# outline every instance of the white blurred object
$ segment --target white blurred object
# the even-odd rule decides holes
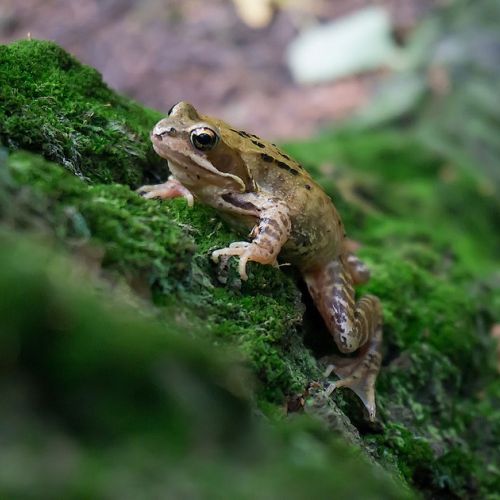
[[[262,29],[269,25],[273,19],[273,15],[278,11],[286,11],[291,22],[300,26],[310,21],[310,19],[316,15],[321,13],[322,7],[328,0],[232,0],[238,14],[241,19],[250,27],[256,29]]]
[[[263,28],[271,22],[276,1],[272,0],[233,0],[238,13],[241,18],[246,24],[255,29]]]
[[[287,60],[291,72],[295,80],[301,83],[314,83],[328,81],[374,69],[396,65],[398,50],[391,37],[391,24],[388,12],[380,7],[369,7],[327,24],[313,27],[300,34],[288,47]]]

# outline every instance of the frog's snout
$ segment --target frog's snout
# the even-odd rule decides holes
[[[172,126],[157,126],[153,129],[152,134],[152,136],[155,140],[162,141],[165,136],[175,137],[177,133],[176,129]]]

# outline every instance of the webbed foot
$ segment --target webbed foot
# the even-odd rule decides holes
[[[346,387],[350,389],[360,398],[368,412],[369,420],[373,422],[376,417],[375,388],[376,379],[380,369],[381,361],[381,356],[382,328],[378,327],[374,334],[368,343],[360,349],[358,354],[354,357],[332,356],[327,358],[329,365],[325,373],[326,378],[333,372],[340,378],[337,381],[330,383],[326,390],[327,395],[331,395],[335,389],[342,387]]]

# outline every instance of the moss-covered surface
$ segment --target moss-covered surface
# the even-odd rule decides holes
[[[41,241],[1,228],[0,233],[0,311],[3,323],[0,338],[1,399],[0,496],[4,498],[270,498],[327,498],[333,490],[341,498],[395,499],[411,497],[386,476],[372,467],[353,450],[313,422],[303,418],[271,427],[253,416],[249,402],[244,398],[246,381],[241,369],[208,344],[185,337],[185,325],[173,319],[160,323],[144,310],[113,295],[111,287],[95,292],[88,270]],[[363,483],[352,484],[354,475],[364,477]]]
[[[203,326],[201,335],[224,345],[236,345],[252,364],[261,381],[258,392],[262,399],[280,403],[289,391],[302,391],[312,377],[319,374],[312,356],[303,346],[298,328],[303,314],[300,294],[292,278],[272,268],[251,266],[253,279],[243,286],[232,269],[228,276],[229,281],[224,287],[217,281],[217,270],[208,258],[209,249],[229,244],[234,236],[223,226],[213,211],[200,206],[191,211],[182,200],[166,204],[144,200],[126,186],[114,184],[89,185],[70,175],[58,166],[26,152],[18,152],[8,157],[0,203],[4,219],[14,226],[46,227],[62,244],[69,244],[73,251],[89,255],[104,277],[115,282],[123,282],[142,296],[169,310],[169,306],[177,308],[176,314],[192,318],[194,309]]]
[[[288,149],[297,157],[306,162],[350,218],[351,234],[364,245],[360,252],[373,271],[372,280],[361,290],[374,293],[381,298],[384,309],[384,339],[386,354],[377,390],[379,411],[383,426],[382,432],[364,435],[364,442],[382,463],[395,465],[404,478],[430,497],[484,497],[500,490],[499,457],[495,444],[500,438],[500,408],[498,371],[495,365],[495,346],[490,337],[490,326],[500,318],[497,259],[499,240],[500,204],[490,190],[442,158],[426,152],[412,131],[378,130],[344,130],[306,144],[290,145]],[[350,173],[344,173],[342,165],[349,165]],[[336,186],[343,186],[343,198]],[[341,167],[331,168],[332,161]]]
[[[285,402],[322,376],[320,356],[332,351],[332,343],[303,292],[300,279],[292,269],[281,270],[250,264],[250,280],[242,285],[232,264],[222,284],[209,257],[210,251],[237,239],[212,210],[199,206],[189,210],[182,199],[164,203],[142,200],[130,188],[164,167],[152,156],[147,135],[157,116],[108,90],[93,69],[82,67],[54,44],[27,40],[0,49],[0,137],[11,153],[0,156],[0,218],[11,231],[40,234],[56,252],[71,253],[93,276],[79,287],[68,271],[58,282],[41,263],[39,244],[11,243],[0,268],[48,273],[45,278],[57,292],[40,290],[39,280],[19,279],[19,293],[63,296],[66,286],[75,315],[80,299],[85,305],[88,287],[100,288],[100,302],[116,294],[131,305],[130,317],[137,318],[142,307],[149,317],[129,320],[142,323],[127,330],[125,347],[117,338],[118,326],[83,333],[64,315],[53,327],[76,335],[58,359],[41,349],[40,359],[57,380],[46,403],[57,416],[54,429],[69,428],[85,454],[81,467],[102,468],[100,488],[118,487],[108,467],[122,446],[128,447],[128,459],[120,461],[116,475],[135,468],[134,485],[138,484],[146,467],[157,473],[164,466],[145,451],[142,463],[137,454],[145,434],[154,435],[156,418],[177,419],[177,415],[164,416],[159,395],[145,387],[146,401],[134,402],[142,382],[137,370],[145,363],[141,350],[165,341],[172,353],[184,342],[202,357],[193,377],[207,382],[181,400],[192,411],[216,415],[219,407],[231,414],[227,437],[241,413],[213,393],[211,366],[224,371],[216,353],[240,357],[255,376],[242,382],[255,396],[252,403],[272,417],[283,415]],[[325,423],[362,448],[374,460],[429,497],[492,497],[499,490],[500,390],[489,329],[500,317],[500,300],[494,260],[500,244],[499,202],[486,188],[448,158],[429,151],[412,130],[345,128],[304,144],[291,144],[286,148],[317,176],[340,210],[351,237],[364,243],[359,255],[371,266],[373,278],[362,290],[376,293],[383,301],[385,319],[384,364],[378,386],[379,423],[369,426],[355,397],[341,390],[328,403],[312,391],[305,402],[307,412],[322,416]],[[298,497],[307,490],[317,497],[336,490],[324,471],[329,460],[333,471],[346,450],[331,443],[329,433],[307,434],[304,453],[292,454],[273,481],[273,460],[301,447],[303,432],[287,419],[266,436],[260,429],[255,432],[279,451],[260,468],[250,464],[240,487],[255,485],[248,477],[264,474],[263,496],[290,474],[303,478],[289,463],[302,460],[318,489],[289,487]],[[194,474],[199,484],[214,483],[230,469],[219,463],[213,471],[184,456],[180,487],[191,484],[185,474]],[[109,363],[108,370],[85,371],[99,338],[112,330],[114,350],[104,353],[100,363]],[[25,344],[39,346],[43,328],[17,327]],[[111,361],[124,348],[136,381],[120,383],[125,366]],[[129,386],[121,401],[99,413],[106,392]],[[115,448],[96,459],[101,438],[106,444],[116,424]],[[98,410],[92,418],[83,413],[83,425],[75,417],[89,397]],[[40,299],[13,301],[10,308],[26,321],[23,305]],[[23,359],[15,349],[10,359],[15,373]],[[68,416],[74,390],[83,403]],[[362,498],[371,490],[376,499],[379,482],[367,482]],[[154,323],[155,341],[144,340],[148,322]],[[53,164],[34,154],[11,151],[25,147],[59,163]],[[190,432],[204,430],[200,420],[188,419]],[[354,488],[360,485],[355,473],[347,473]],[[92,440],[88,441],[86,418],[91,419]],[[89,318],[101,318],[94,302]],[[156,445],[174,438],[166,431]],[[60,311],[50,298],[47,311]],[[116,414],[126,423],[106,419]],[[17,281],[10,275],[6,291]],[[340,409],[362,433],[360,437]],[[224,481],[229,493],[237,485]],[[254,446],[241,444],[251,455]],[[34,370],[28,362],[23,369]]]
[[[150,124],[161,117],[158,113],[144,108],[110,90],[102,81],[101,75],[94,69],[81,64],[53,43],[23,41],[15,44],[15,48],[7,46],[0,46],[0,141],[12,149],[22,148],[35,151],[63,165],[72,172],[86,179],[139,185],[145,177],[165,175],[165,170],[153,153],[148,139]]]

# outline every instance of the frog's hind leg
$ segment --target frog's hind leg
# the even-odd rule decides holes
[[[348,238],[345,238],[343,244],[343,260],[349,271],[354,285],[363,284],[368,282],[370,278],[370,269],[359,259],[355,253],[361,245],[357,242]]]
[[[333,383],[328,390],[331,394],[337,387],[347,387],[354,391],[363,402],[368,411],[370,420],[374,420],[376,411],[375,400],[375,384],[381,363],[382,321],[381,307],[378,298],[372,295],[365,296],[356,302],[351,273],[343,258],[331,262],[324,267],[315,271],[306,273],[305,279],[312,297],[317,307],[332,335],[340,351],[345,354],[356,353],[351,357],[344,357],[336,356],[329,358],[333,366],[333,370],[340,380]]]

